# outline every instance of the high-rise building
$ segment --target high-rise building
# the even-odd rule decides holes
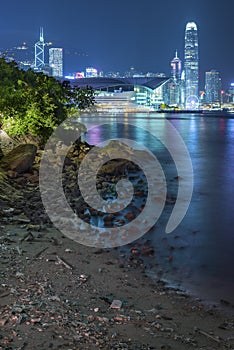
[[[181,84],[180,82],[181,88],[181,97],[180,95],[181,105],[184,106],[185,106],[185,72],[186,71],[182,70],[181,77]]]
[[[229,92],[228,90],[229,96],[229,101],[230,103],[234,103],[234,83],[231,83],[229,87]]]
[[[188,22],[186,26],[185,35],[184,59],[185,83],[185,107],[188,109],[193,109],[198,108],[199,104],[199,72],[198,74],[199,66],[198,40],[198,36],[197,25],[193,22]]]
[[[220,103],[221,99],[221,80],[219,72],[215,70],[212,70],[205,73],[205,99],[206,103]]]
[[[182,66],[181,61],[178,56],[177,50],[176,49],[175,56],[171,62],[171,75],[173,79],[174,82],[180,82],[181,78],[181,72]]]
[[[50,48],[49,51],[49,65],[52,69],[52,75],[53,77],[62,78],[63,76],[63,49],[61,48]]]
[[[171,74],[170,93],[170,104],[179,106],[181,102],[181,76],[182,66],[181,61],[179,58],[176,50],[175,56],[171,62]]]
[[[40,36],[39,40],[35,45],[35,59],[34,68],[36,71],[40,71],[44,65],[45,64],[44,59],[44,48],[45,46],[43,33],[43,29],[41,26],[40,31]]]

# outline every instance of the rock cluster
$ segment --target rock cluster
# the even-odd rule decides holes
[[[134,197],[128,208],[115,215],[104,212],[98,211],[89,206],[82,197],[77,180],[79,170],[79,166],[81,162],[92,147],[85,142],[73,145],[68,153],[64,163],[63,172],[63,182],[64,192],[69,203],[74,212],[83,220],[89,222],[95,218],[99,225],[106,227],[120,226],[136,217],[144,208],[145,198],[147,194],[147,184],[143,174],[138,166],[127,160],[121,159],[116,159],[106,162],[100,169],[97,175],[96,181],[97,193],[105,200],[113,200],[117,198],[116,185],[119,180],[127,176],[134,186]],[[19,145],[2,158],[0,170],[1,175],[0,186],[2,190],[1,196],[7,204],[14,207],[17,212],[24,215],[35,224],[42,224],[49,223],[49,219],[46,214],[40,199],[39,178],[39,171],[41,155],[41,151],[37,151],[36,146],[28,144],[26,145]],[[89,187],[89,174],[83,173],[81,175]],[[52,154],[55,165],[59,160],[58,154]],[[103,154],[108,153],[108,147],[106,147]],[[47,174],[54,177],[54,174]]]

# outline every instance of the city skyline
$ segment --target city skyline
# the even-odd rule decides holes
[[[161,4],[157,4],[152,0],[147,0],[143,4],[130,2],[126,3],[122,0],[112,4],[105,0],[97,4],[94,0],[80,1],[69,0],[59,2],[41,0],[39,6],[36,2],[25,0],[23,4],[13,0],[10,4],[4,3],[1,9],[2,19],[0,26],[0,47],[11,47],[24,41],[34,44],[38,36],[38,29],[43,25],[45,36],[45,41],[52,41],[56,47],[63,47],[66,51],[73,50],[73,55],[67,55],[65,64],[67,68],[66,75],[70,71],[75,71],[84,66],[94,66],[100,71],[127,71],[132,65],[138,71],[164,72],[168,77],[170,73],[170,62],[173,58],[175,50],[178,49],[178,56],[184,63],[184,55],[183,51],[185,26],[187,22],[193,21],[197,24],[199,32],[200,64],[199,76],[201,81],[201,88],[204,88],[205,72],[214,69],[219,71],[225,88],[234,80],[234,74],[232,66],[234,54],[228,39],[234,34],[234,30],[231,25],[233,4],[230,0],[224,0],[221,5],[209,0],[204,1],[199,0],[195,3],[189,4],[184,0],[178,0],[175,7],[172,1],[166,0]]]

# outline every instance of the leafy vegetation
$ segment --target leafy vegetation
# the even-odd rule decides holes
[[[27,71],[20,70],[15,62],[7,62],[2,58],[0,58],[0,127],[6,131],[11,137],[18,138],[26,137],[35,139],[39,144],[43,145],[56,127],[67,118],[79,110],[82,110],[94,104],[94,92],[91,88],[81,89],[77,87],[71,88],[69,81],[60,82],[53,78],[41,73],[36,73],[31,69]]]

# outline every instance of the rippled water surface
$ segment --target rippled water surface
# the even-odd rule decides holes
[[[185,217],[177,229],[170,234],[165,234],[165,228],[171,209],[167,208],[147,237],[151,239],[155,250],[155,255],[149,259],[150,270],[153,275],[159,275],[174,284],[184,287],[204,299],[210,301],[217,301],[224,298],[234,304],[234,118],[225,116],[205,116],[197,114],[171,114],[137,113],[124,115],[118,114],[97,115],[82,116],[81,121],[87,125],[93,127],[86,136],[87,141],[92,144],[97,144],[108,139],[125,138],[134,140],[151,150],[157,157],[166,174],[168,191],[177,194],[177,183],[174,179],[177,173],[173,160],[169,153],[161,143],[151,135],[158,131],[165,132],[166,139],[165,117],[171,122],[183,139],[191,156],[194,173],[194,191],[190,206]],[[169,256],[173,256],[173,260],[169,261]],[[134,120],[135,126],[130,125]]]

